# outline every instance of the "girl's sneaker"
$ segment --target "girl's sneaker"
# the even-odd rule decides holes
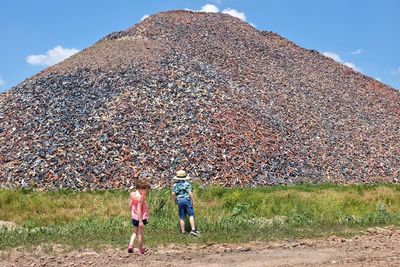
[[[134,253],[134,246],[133,245],[129,245],[128,248],[128,253]]]
[[[147,254],[147,250],[145,248],[141,248],[141,250],[140,248],[138,253],[139,255],[143,255]]]

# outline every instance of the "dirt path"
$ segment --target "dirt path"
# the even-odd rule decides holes
[[[267,266],[391,266],[400,266],[400,229],[380,228],[369,229],[365,235],[348,238],[331,237],[327,239],[309,239],[272,242],[254,242],[242,245],[220,244],[213,244],[206,246],[192,246],[180,247],[176,246],[160,247],[149,251],[149,255],[144,256],[130,255],[124,250],[114,249],[107,249],[97,252],[92,250],[66,251],[59,247],[55,246],[50,253],[46,253],[46,247],[39,247],[34,251],[26,253],[20,248],[9,251],[0,252],[0,266],[115,266],[181,266],[185,265],[193,267],[204,266],[242,266],[246,267]]]

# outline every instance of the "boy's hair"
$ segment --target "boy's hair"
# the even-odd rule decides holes
[[[136,189],[150,190],[151,188],[150,184],[145,180],[143,179],[138,179],[136,185]]]

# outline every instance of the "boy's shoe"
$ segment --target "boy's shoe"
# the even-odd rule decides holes
[[[128,248],[128,253],[134,253],[134,247],[131,245],[129,245]]]
[[[194,236],[198,236],[200,234],[196,229],[194,230],[193,230],[189,233],[192,234]]]

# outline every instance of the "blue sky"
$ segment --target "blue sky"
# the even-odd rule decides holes
[[[273,31],[305,48],[317,50],[361,72],[400,90],[400,1],[396,0],[247,0],[124,0],[34,0],[14,0],[0,2],[1,41],[0,46],[0,92],[7,90],[32,75],[74,53],[87,47],[111,32],[125,29],[139,22],[144,16],[167,10],[183,9],[217,11],[239,16],[259,29]]]

